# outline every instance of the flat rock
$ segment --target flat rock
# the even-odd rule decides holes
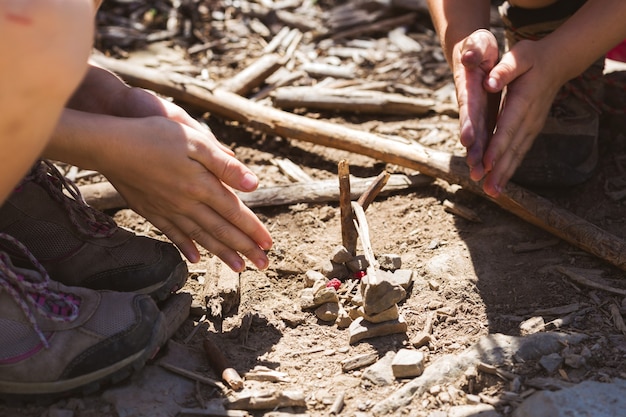
[[[366,314],[373,315],[380,313],[390,308],[395,304],[401,301],[406,297],[406,290],[401,286],[386,279],[385,271],[377,271],[378,282],[375,284],[366,284],[363,296],[363,304]]]
[[[395,356],[391,364],[393,373],[396,378],[402,378],[415,377],[421,375],[424,370],[424,355],[421,351],[406,349],[400,349]]]
[[[390,351],[385,354],[385,356],[369,367],[363,372],[362,378],[368,380],[377,385],[384,386],[393,384],[395,378],[392,369],[392,362],[396,352]]]
[[[513,413],[513,417],[613,417],[626,415],[626,380],[616,379],[610,383],[604,383],[593,381],[585,381],[573,387],[562,389],[558,391],[541,391],[534,394],[524,401]]]
[[[381,323],[371,323],[365,320],[361,317],[353,321],[349,328],[350,338],[348,343],[353,344],[365,339],[382,336],[399,333],[406,333],[408,327],[406,322],[401,315],[398,319]]]
[[[390,308],[377,314],[371,315],[366,314],[363,305],[357,309],[358,315],[363,317],[367,321],[371,323],[380,323],[384,322],[398,319],[399,315],[399,310],[397,304],[393,304]]]

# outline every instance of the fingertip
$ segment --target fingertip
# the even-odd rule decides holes
[[[251,172],[246,172],[243,176],[240,183],[240,186],[243,191],[254,191],[258,186],[259,182],[257,176]]]
[[[196,249],[195,251],[191,250],[188,250],[183,252],[184,255],[187,260],[191,263],[195,264],[199,262],[201,257],[199,253]]]
[[[500,85],[499,80],[492,76],[488,76],[485,82],[485,84],[487,89],[491,92],[496,93],[494,92],[499,92],[501,89]]]

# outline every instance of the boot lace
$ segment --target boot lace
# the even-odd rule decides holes
[[[105,237],[110,237],[115,231],[117,226],[113,219],[105,214],[89,206],[85,201],[77,185],[73,182],[62,175],[54,164],[46,160],[40,160],[24,179],[23,182],[33,181],[40,185],[49,193],[52,198],[60,204],[68,211],[71,222],[79,231],[89,236],[98,238]]]
[[[8,242],[14,246],[27,257],[38,274],[33,273],[26,275],[20,274],[12,264],[9,256],[5,252],[0,252],[0,287],[8,293],[20,307],[45,347],[49,348],[48,339],[43,333],[36,320],[35,313],[37,312],[47,319],[57,322],[70,322],[78,318],[80,300],[73,295],[56,291],[49,289],[50,279],[46,271],[25,246],[8,234],[0,233],[0,238]]]

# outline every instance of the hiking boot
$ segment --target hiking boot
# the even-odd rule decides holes
[[[5,244],[20,252],[33,263],[29,269],[18,268],[12,264],[10,256],[4,252],[0,252],[0,355],[0,398],[9,403],[33,402],[46,403],[67,395],[93,393],[106,384],[118,382],[143,366],[147,360],[154,356],[166,338],[165,320],[153,300],[148,295],[93,290],[77,287],[68,287],[50,280],[46,272],[24,246],[6,234],[0,234]]]
[[[604,58],[602,58],[580,76],[564,85],[557,95],[543,128],[513,176],[511,180],[522,185],[537,186],[571,186],[581,184],[592,177],[598,161],[599,110],[596,104],[603,99],[602,78]],[[506,2],[499,8],[505,27],[507,45],[509,49],[521,39],[538,40],[555,30],[584,4],[586,0],[560,0],[547,7],[539,9],[525,9],[513,6]]]
[[[52,163],[40,160],[0,208],[0,231],[11,235],[23,243],[47,271],[51,279],[68,286],[77,286],[100,290],[109,290],[147,294],[160,301],[182,287],[188,276],[187,266],[177,249],[170,243],[136,235],[128,230],[118,227],[111,217],[88,206],[84,201],[76,185],[62,176]],[[1,244],[0,248],[9,254],[14,264],[21,267],[29,264],[28,259]]]

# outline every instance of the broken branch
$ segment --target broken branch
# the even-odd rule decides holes
[[[96,55],[92,61],[115,72],[129,83],[138,87],[148,88],[183,102],[198,106],[221,117],[237,121],[251,128],[289,138],[301,140],[365,155],[386,162],[403,166],[463,187],[494,202],[507,211],[626,271],[626,243],[621,239],[530,191],[511,182],[496,199],[484,194],[480,185],[470,179],[468,169],[463,158],[449,153],[428,148],[417,143],[406,144],[385,139],[377,135],[328,122],[316,120],[260,105],[235,94],[218,90],[212,92],[202,87],[200,82],[194,78],[171,74]]]

